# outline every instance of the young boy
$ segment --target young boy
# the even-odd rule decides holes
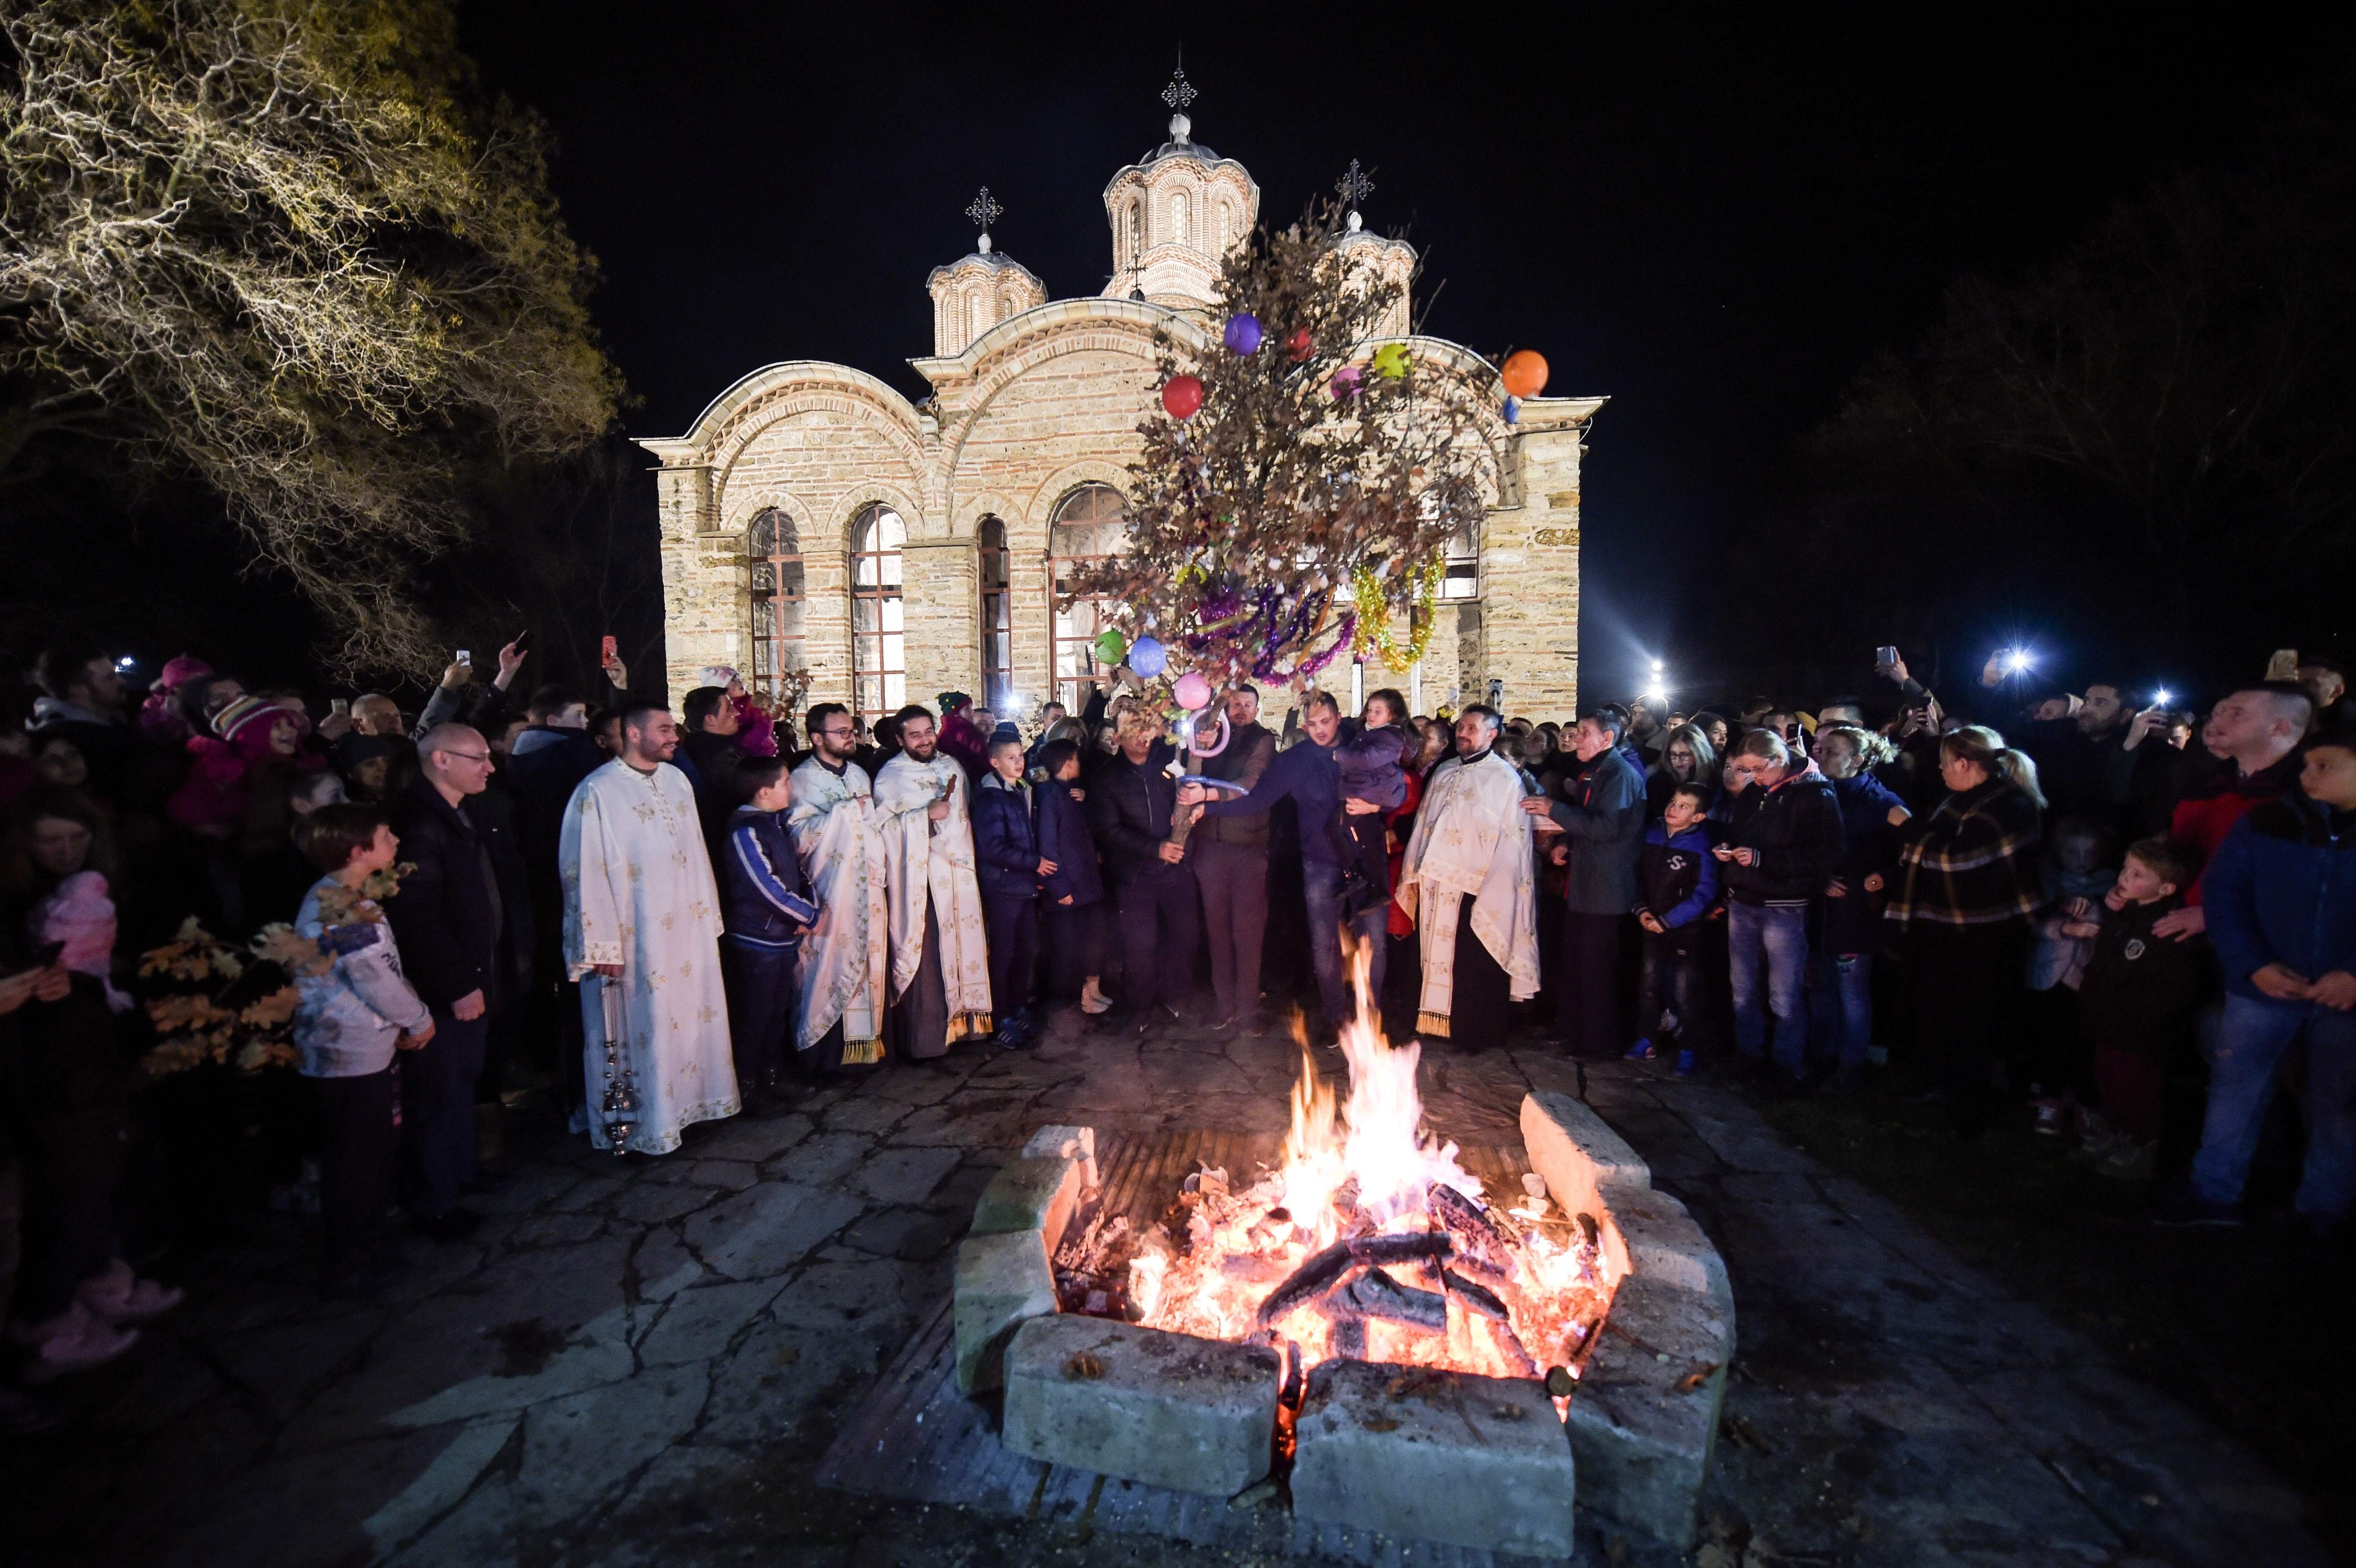
[[[2190,1045],[2195,1017],[2211,984],[2206,942],[2154,936],[2154,923],[2179,906],[2197,869],[2186,847],[2162,837],[2133,844],[2100,907],[2098,921],[2086,918],[2093,911],[2073,907],[2060,930],[2063,937],[2090,938],[2093,945],[2076,990],[2083,1029],[2093,1047],[2093,1068],[2101,1110],[2114,1134],[2086,1149],[2102,1174],[2125,1180],[2150,1178],[2161,1127],[2169,1061]]]
[[[399,1076],[396,1052],[425,1047],[435,1032],[432,1014],[402,973],[391,926],[362,889],[370,878],[394,865],[399,843],[382,810],[373,805],[339,803],[318,807],[297,827],[298,848],[325,875],[306,892],[294,928],[332,960],[323,970],[294,976],[299,999],[294,1025],[302,1074],[314,1081],[324,1139],[320,1162],[326,1285],[331,1293],[369,1293],[390,1280],[394,1266],[370,1259],[392,1185],[398,1143]]]
[[[1033,791],[1024,778],[1023,746],[1018,733],[1001,732],[987,742],[988,771],[971,797],[972,827],[988,943],[991,991],[998,1026],[991,1043],[1003,1049],[1029,1043],[1033,1027],[1030,1012],[1038,949],[1038,906],[1042,882],[1058,870],[1058,862],[1042,854],[1033,816]]]
[[[1112,1004],[1098,989],[1104,935],[1099,923],[1104,899],[1103,882],[1093,839],[1076,793],[1080,789],[1081,758],[1077,742],[1065,738],[1043,746],[1039,761],[1050,782],[1035,789],[1033,821],[1038,855],[1054,869],[1044,874],[1045,946],[1049,955],[1051,997],[1059,1005],[1077,996],[1082,1013],[1094,1016],[1108,1011]]]
[[[729,1005],[733,1056],[738,1084],[747,1098],[773,1109],[786,1093],[785,1063],[795,1054],[792,1036],[798,948],[818,912],[784,821],[793,793],[783,758],[774,755],[740,758],[734,773],[739,805],[726,823],[723,844],[723,967]]]
[[[1697,1066],[1696,1051],[1683,1042],[1693,1038],[1697,1013],[1704,1002],[1697,957],[1702,920],[1719,898],[1719,879],[1707,820],[1710,792],[1701,784],[1687,784],[1676,789],[1665,804],[1663,816],[1648,827],[1639,863],[1640,901],[1635,912],[1644,933],[1642,991],[1637,1017],[1648,1032],[1626,1053],[1631,1060],[1653,1060],[1659,1052],[1651,1036],[1658,1031],[1664,1010],[1674,1010],[1677,1022],[1676,1076],[1692,1077]]]
[[[2050,828],[2040,874],[2049,912],[2032,924],[2027,971],[2029,993],[2022,1040],[2027,1051],[2014,1064],[2026,1073],[2038,1133],[2060,1136],[2075,1122],[2085,1144],[2108,1146],[2115,1134],[2084,1110],[2101,1100],[2094,1077],[2092,1047],[2083,1029],[2079,994],[2098,932],[2100,910],[2118,877],[2109,839],[2099,824],[2082,818],[2066,818]]]

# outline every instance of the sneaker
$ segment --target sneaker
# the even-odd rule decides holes
[[[1682,1049],[1677,1053],[1674,1073],[1676,1077],[1682,1079],[1694,1077],[1698,1071],[1696,1052],[1690,1049]]]
[[[1647,1038],[1638,1040],[1624,1054],[1624,1059],[1632,1061],[1654,1061],[1659,1054],[1653,1041]]]
[[[31,1349],[24,1365],[23,1381],[27,1386],[41,1386],[58,1377],[103,1364],[129,1350],[140,1339],[140,1330],[107,1324],[77,1301],[56,1317],[19,1333]]]
[[[2187,1183],[2172,1189],[2156,1206],[2150,1220],[2155,1225],[2170,1228],[2195,1227],[2239,1227],[2244,1222],[2239,1204],[2214,1203],[2203,1199]]]

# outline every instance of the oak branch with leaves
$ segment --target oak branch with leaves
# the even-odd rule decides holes
[[[1076,576],[1070,597],[1108,600],[1132,635],[1151,633],[1170,649],[1172,669],[1201,672],[1215,687],[1244,681],[1305,683],[1354,641],[1358,613],[1413,613],[1454,536],[1476,528],[1496,487],[1495,455],[1482,421],[1497,400],[1495,371],[1467,353],[1381,338],[1406,286],[1352,262],[1337,201],[1281,229],[1258,229],[1227,256],[1213,328],[1248,313],[1264,331],[1256,353],[1235,353],[1216,339],[1199,354],[1165,326],[1155,334],[1161,382],[1189,374],[1203,383],[1201,410],[1183,421],[1157,408],[1140,427],[1143,451],[1130,465],[1129,549]]]

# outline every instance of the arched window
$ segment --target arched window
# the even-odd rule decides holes
[[[1191,244],[1190,214],[1189,197],[1182,190],[1173,197],[1171,204],[1171,215],[1173,229],[1172,241],[1180,244]]]
[[[1012,559],[1004,522],[994,516],[985,516],[976,527],[976,542],[980,593],[980,641],[983,705],[1002,714],[1011,707],[1014,690],[1012,659],[1011,587]]]
[[[1217,251],[1222,256],[1230,246],[1234,238],[1233,229],[1234,212],[1231,203],[1221,201],[1215,204]]]
[[[872,504],[859,513],[851,528],[854,707],[859,717],[869,720],[888,715],[905,704],[905,683],[903,554],[905,534],[903,517],[888,505]]]
[[[764,696],[776,694],[784,675],[807,667],[804,566],[798,528],[793,519],[776,508],[766,508],[755,515],[748,528],[747,553],[751,570],[751,604],[753,625],[753,687]]]
[[[1074,491],[1057,506],[1049,532],[1054,696],[1076,713],[1085,701],[1092,677],[1099,668],[1092,648],[1093,640],[1109,622],[1109,601],[1078,599],[1067,609],[1054,608],[1072,588],[1072,580],[1086,565],[1122,553],[1127,544],[1128,525],[1125,498],[1110,485],[1091,483]]]

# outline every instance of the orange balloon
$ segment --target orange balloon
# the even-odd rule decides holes
[[[1512,354],[1505,361],[1501,374],[1505,389],[1515,398],[1526,400],[1537,396],[1543,389],[1548,378],[1548,367],[1544,357],[1533,350],[1522,349]]]

